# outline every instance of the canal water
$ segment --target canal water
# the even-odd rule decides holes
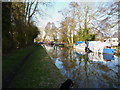
[[[117,57],[113,55],[104,54],[86,53],[82,51],[74,49],[70,49],[65,47],[46,46],[45,47],[45,48],[47,52],[50,56],[53,61],[58,69],[59,69],[63,76],[72,80],[74,84],[74,88],[120,88],[120,73],[119,75],[118,70],[120,66],[119,61],[120,63],[120,58]]]

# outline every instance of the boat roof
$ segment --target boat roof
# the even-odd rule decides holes
[[[80,44],[78,43],[83,43],[83,41],[78,41],[75,43]]]

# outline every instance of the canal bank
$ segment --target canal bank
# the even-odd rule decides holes
[[[13,76],[12,79],[8,81],[9,83],[3,88],[57,88],[63,83],[65,79],[61,74],[54,64],[53,63],[49,56],[47,54],[45,50],[41,46],[37,45],[34,45],[25,49],[19,50],[15,52],[10,54],[10,55],[3,57],[3,63],[2,61],[3,67],[2,66],[3,74],[3,82],[6,82],[6,78],[11,78],[11,77],[8,76]],[[18,68],[18,70],[15,70],[15,68]],[[12,75],[9,75],[13,73],[16,73]],[[5,84],[6,83],[3,83],[3,87]],[[19,69],[18,67],[19,65]]]

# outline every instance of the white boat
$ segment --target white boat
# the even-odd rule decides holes
[[[118,43],[118,38],[110,38],[108,39],[104,39],[104,42],[110,43],[111,46],[118,46],[119,42]]]
[[[73,48],[83,51],[85,51],[85,48],[86,44],[84,42],[80,41],[79,41],[75,43],[73,47]]]
[[[99,62],[104,61],[103,56],[103,54],[94,53],[90,53],[88,54],[89,60],[94,61],[101,61]]]
[[[83,51],[89,52],[93,51],[91,52],[98,53],[103,53],[114,54],[114,49],[108,48],[111,47],[111,44],[107,42],[95,41],[89,41],[86,43],[82,41],[77,41],[74,45],[73,47],[76,49]]]
[[[102,54],[94,53],[90,53],[88,54],[89,60],[96,62],[108,62],[112,60],[114,60],[114,55],[106,54]]]
[[[95,53],[105,53],[114,54],[114,49],[112,49],[107,47],[111,47],[110,43],[98,41],[89,41],[88,43],[88,47],[86,48],[90,48],[88,49]]]
[[[86,54],[85,50],[75,49],[75,51],[78,55],[79,54],[85,55]]]

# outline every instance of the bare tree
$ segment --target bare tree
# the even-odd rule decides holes
[[[37,7],[39,2],[37,1],[39,0],[33,0],[35,1],[27,2],[26,3],[26,11],[25,9],[26,12],[25,13],[26,21],[29,25],[30,23],[31,17],[35,14],[36,10]]]
[[[50,28],[51,23],[49,22],[48,22],[44,30],[45,32],[45,33],[43,41],[45,41],[47,36],[49,36]]]

